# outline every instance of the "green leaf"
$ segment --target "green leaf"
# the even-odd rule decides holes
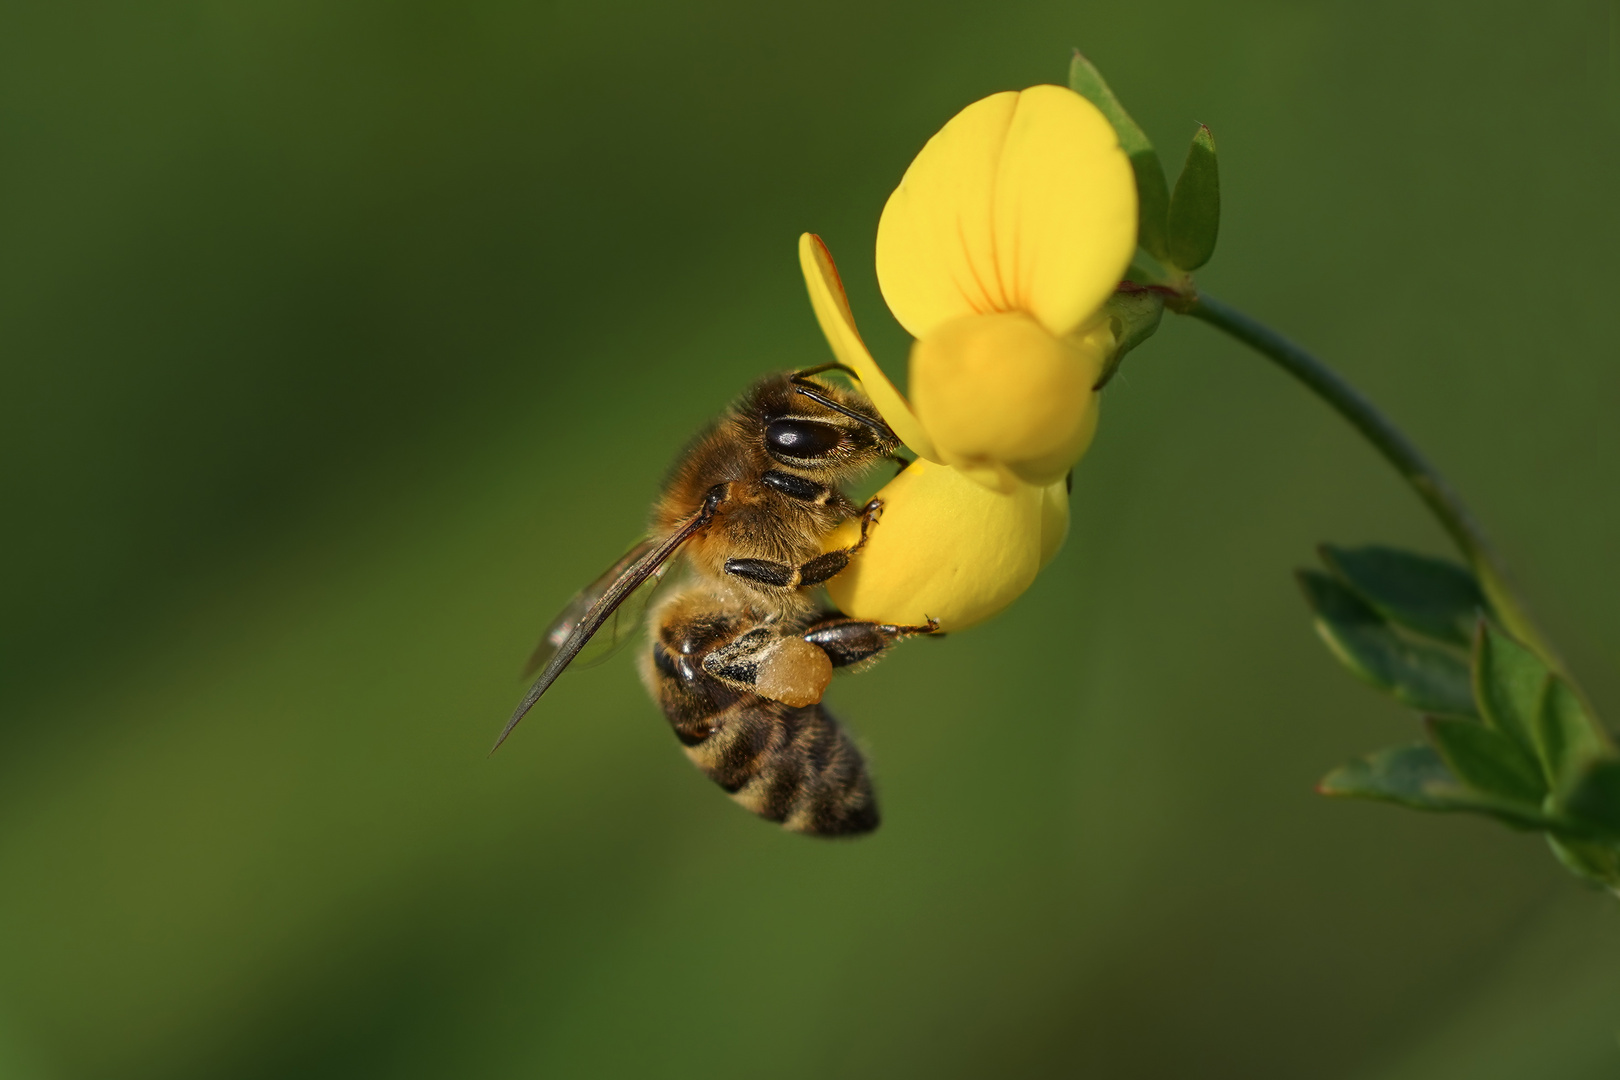
[[[1474,694],[1481,716],[1488,725],[1512,737],[1527,749],[1534,749],[1536,744],[1534,736],[1544,687],[1550,672],[1536,656],[1488,622],[1481,620],[1476,632],[1473,654],[1472,675]]]
[[[1429,717],[1426,724],[1432,742],[1452,773],[1466,786],[1482,794],[1521,804],[1538,811],[1548,790],[1536,761],[1510,737],[1474,720]]]
[[[1614,838],[1620,839],[1620,758],[1605,757],[1600,759],[1589,761],[1581,768],[1567,794],[1562,800],[1564,812],[1578,822],[1589,825]]]
[[[1186,271],[1194,270],[1208,263],[1216,247],[1220,217],[1220,192],[1215,143],[1207,126],[1199,125],[1170,200],[1168,219],[1170,259],[1175,265]]]
[[[1318,783],[1317,790],[1326,796],[1356,798],[1386,802],[1422,811],[1482,813],[1519,828],[1547,828],[1553,823],[1532,807],[1471,791],[1459,783],[1439,754],[1427,744],[1389,747],[1339,767]]]
[[[1167,221],[1170,196],[1162,165],[1150,141],[1117,99],[1099,71],[1076,49],[1071,60],[1069,87],[1092,102],[1112,125],[1135,173],[1139,202],[1138,244],[1157,259],[1164,260],[1169,254]]]
[[[1456,562],[1382,546],[1368,546],[1352,548],[1323,545],[1320,550],[1323,560],[1336,576],[1392,622],[1423,636],[1465,647],[1469,646],[1482,613],[1488,610],[1486,601],[1472,573]]]
[[[1567,791],[1586,765],[1612,752],[1612,744],[1605,732],[1588,713],[1572,688],[1560,677],[1553,675],[1545,679],[1534,730],[1536,747],[1548,782],[1555,792]]]
[[[1336,579],[1316,570],[1303,570],[1297,575],[1314,614],[1316,628],[1333,653],[1356,675],[1408,705],[1421,711],[1462,716],[1475,715],[1467,668],[1458,658],[1436,647],[1406,641],[1399,636],[1381,614]]]

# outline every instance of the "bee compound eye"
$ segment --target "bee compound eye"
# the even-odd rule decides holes
[[[766,425],[765,439],[767,448],[773,455],[803,460],[826,456],[838,448],[843,440],[843,430],[834,425],[816,421],[797,419],[776,419]]]

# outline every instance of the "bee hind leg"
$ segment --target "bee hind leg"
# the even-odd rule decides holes
[[[824,650],[834,668],[861,666],[876,662],[888,648],[904,638],[922,635],[939,635],[938,623],[934,619],[919,625],[884,624],[850,618],[832,612],[812,623],[801,635],[805,641]]]
[[[773,628],[761,627],[747,632],[707,653],[700,662],[704,671],[721,682],[794,707],[804,707],[818,702],[831,679],[832,665],[827,653],[797,636],[782,634]]]

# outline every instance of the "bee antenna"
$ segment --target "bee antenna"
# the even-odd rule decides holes
[[[845,374],[855,381],[859,382],[859,376],[852,368],[840,362],[833,361],[794,372],[790,378],[795,382],[829,371],[838,371]]]
[[[809,375],[835,369],[840,370],[854,377],[854,373],[844,365],[832,363],[796,373],[790,379],[797,393],[807,397],[832,410],[873,429],[888,439],[898,442],[898,438],[889,426],[881,420],[864,415],[851,409],[832,399],[807,379]]]

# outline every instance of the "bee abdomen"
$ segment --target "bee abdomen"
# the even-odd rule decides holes
[[[698,767],[747,809],[790,830],[817,836],[856,835],[872,831],[879,823],[877,805],[864,760],[848,735],[819,704],[797,709],[761,698],[742,701],[713,718],[709,736],[687,746],[686,752]]]

